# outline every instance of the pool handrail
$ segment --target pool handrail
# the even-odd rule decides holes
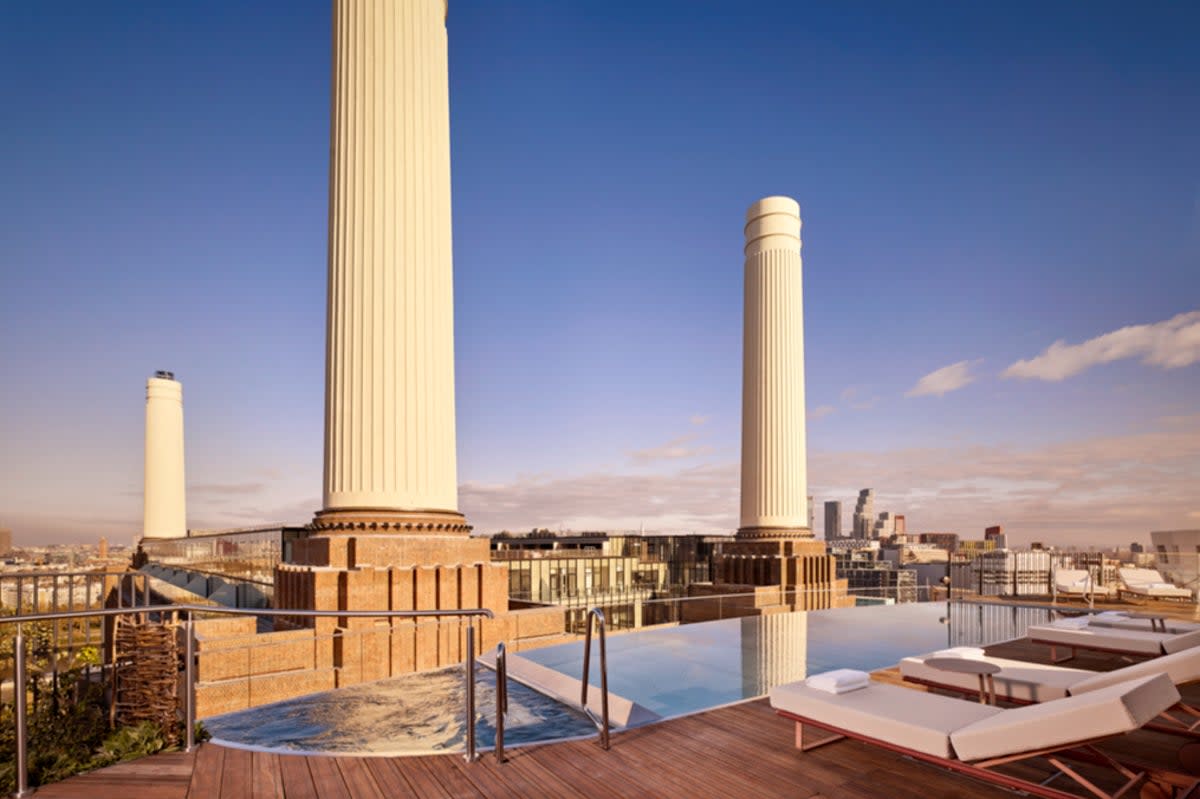
[[[150,614],[183,614],[185,634],[185,751],[190,752],[195,748],[195,614],[220,614],[242,616],[260,616],[385,618],[467,617],[468,621],[466,632],[467,654],[465,669],[468,674],[465,715],[467,727],[467,760],[475,761],[474,625],[470,621],[475,617],[493,619],[496,615],[488,608],[467,609],[351,611],[265,608],[261,609],[235,608],[220,606],[182,604],[147,605],[62,611],[6,616],[0,616],[0,624],[16,624],[13,646],[14,668],[14,720],[16,729],[17,781],[15,797],[29,796],[27,752],[28,739],[25,684],[26,670],[23,624],[93,617],[109,617]]]
[[[506,645],[502,642],[498,642],[496,649],[495,671],[496,675],[496,712],[494,753],[497,763],[505,763],[504,748],[504,730],[508,705],[507,682],[507,656]]]
[[[601,608],[593,607],[587,611],[587,625],[584,649],[581,697],[581,704],[583,711],[597,727],[600,733],[600,741],[603,749],[608,750],[610,726],[609,719],[609,695],[607,679],[606,638],[606,625],[605,616]],[[597,622],[600,653],[601,693],[602,718],[598,720],[588,706],[590,654],[594,618]]]

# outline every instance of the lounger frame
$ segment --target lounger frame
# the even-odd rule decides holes
[[[1120,655],[1127,657],[1139,657],[1149,659],[1161,656],[1163,652],[1151,653],[1115,648],[1110,648],[1095,646],[1086,646],[1079,644],[1071,644],[1030,637],[1031,643],[1050,646],[1050,664],[1056,664],[1066,662],[1076,658],[1079,649]],[[1061,658],[1057,657],[1058,647],[1069,648],[1072,653],[1067,657]]]

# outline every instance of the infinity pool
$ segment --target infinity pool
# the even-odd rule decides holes
[[[1027,626],[1049,620],[1054,612],[1044,608],[958,603],[916,603],[790,613],[732,619],[610,635],[607,642],[609,692],[619,695],[666,719],[764,695],[771,687],[835,668],[851,668],[870,671],[894,665],[906,656],[956,645],[983,645],[1022,636]],[[520,657],[577,680],[581,677],[583,644],[574,642],[520,653]],[[599,651],[593,643],[589,684],[599,687]]]
[[[777,614],[612,634],[607,638],[609,691],[646,710],[638,718],[673,717],[765,695],[771,687],[834,668],[876,669],[894,665],[905,656],[955,645],[982,645],[1023,636],[1026,626],[1052,619],[1052,609],[963,603],[921,603]],[[322,693],[203,720],[215,739],[232,744],[283,750],[409,754],[463,749],[464,744],[462,667],[452,667]],[[581,712],[532,688],[510,681],[510,711],[506,725],[506,746],[594,734],[596,729]],[[558,687],[554,692],[571,702],[577,701],[583,649],[580,641],[510,655],[510,676],[519,681],[521,660],[531,662]],[[494,745],[495,674],[481,667],[477,674],[477,742],[482,749]],[[599,647],[593,644],[590,683],[599,687]]]

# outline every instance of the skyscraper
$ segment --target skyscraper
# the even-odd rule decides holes
[[[825,535],[825,540],[833,540],[842,537],[842,503],[839,501],[827,501],[824,503]]]
[[[873,489],[863,488],[859,493],[853,518],[854,538],[868,538],[872,537],[874,530]]]

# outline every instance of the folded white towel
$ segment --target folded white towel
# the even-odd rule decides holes
[[[974,658],[983,657],[985,654],[984,649],[979,647],[959,646],[936,651],[928,657],[953,657]]]
[[[1083,615],[1078,617],[1070,617],[1059,619],[1051,623],[1052,626],[1069,629],[1082,629],[1087,627],[1089,623],[1089,618]]]
[[[804,683],[809,687],[829,693],[839,694],[867,687],[870,682],[869,674],[862,671],[850,669],[838,669],[811,676]]]

